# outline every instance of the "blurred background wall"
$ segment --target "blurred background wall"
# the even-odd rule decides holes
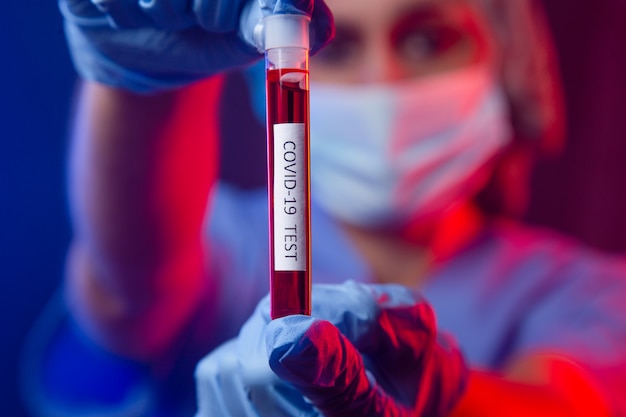
[[[74,75],[64,43],[61,20],[53,0],[32,2],[18,1],[0,1],[0,341],[0,416],[27,417],[18,397],[16,367],[22,341],[35,317],[61,280],[65,253],[70,235],[65,192],[65,166],[67,143],[67,128]],[[601,249],[621,253],[626,252],[626,0],[545,0],[549,20],[554,32],[562,70],[569,116],[567,148],[561,157],[540,164],[535,171],[531,206],[527,217],[530,222],[550,226]],[[245,97],[240,77],[230,76],[227,84],[232,97]],[[256,180],[242,179],[226,166],[221,172],[225,178],[244,181],[247,186],[255,185]],[[248,165],[263,177],[263,159]],[[263,152],[262,141],[258,141],[249,153]],[[251,125],[254,132],[263,135],[262,127]],[[224,147],[223,152],[226,158],[233,148]],[[227,111],[223,117],[234,117]]]
[[[54,0],[38,0],[34,2],[14,1],[0,1],[0,416],[13,417],[26,416],[18,400],[16,369],[20,346],[27,330],[58,283],[63,269],[64,255],[69,239],[69,231],[64,188],[64,165],[67,141],[65,136],[70,103],[70,94],[74,76],[65,46],[60,18]]]
[[[534,174],[532,202],[527,216],[530,221],[550,226],[580,238],[599,248],[615,252],[626,252],[626,0],[600,0],[591,2],[582,0],[544,0],[553,31],[559,56],[568,113],[566,148],[560,157],[540,163]]]

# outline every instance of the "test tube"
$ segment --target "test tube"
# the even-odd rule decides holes
[[[270,251],[270,299],[272,319],[294,314],[311,314],[310,178],[309,103],[308,61],[309,55],[309,17],[302,15],[282,14],[265,17],[263,23],[263,33],[266,69],[268,190]]]

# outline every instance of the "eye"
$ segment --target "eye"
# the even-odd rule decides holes
[[[347,27],[337,26],[334,39],[313,58],[315,62],[330,67],[339,67],[349,65],[349,63],[356,59],[362,48],[362,40],[357,31]]]
[[[455,49],[455,47],[460,45],[463,38],[462,32],[455,28],[446,25],[438,24],[434,25],[430,24],[425,25],[419,24],[403,28],[394,33],[392,40],[395,48],[401,57],[408,62],[417,63],[422,63],[437,59],[445,55]]]

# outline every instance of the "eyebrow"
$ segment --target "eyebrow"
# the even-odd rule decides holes
[[[430,3],[426,5],[413,5],[409,7],[398,10],[394,18],[394,26],[399,22],[410,21],[414,23],[417,21],[425,21],[438,19],[442,18],[445,14],[441,12],[440,7],[434,3]],[[349,38],[357,38],[361,28],[353,24],[348,20],[344,21],[337,19],[335,22],[335,31],[336,35],[345,36]]]
[[[416,4],[400,9],[396,15],[396,19],[395,20],[400,22],[405,20],[420,21],[438,20],[450,15],[449,10],[451,4],[458,4],[458,1],[451,1],[437,2],[433,1],[425,4]]]
[[[424,3],[414,4],[398,9],[393,19],[392,28],[392,37],[420,23],[435,23],[447,20],[452,15],[449,10],[451,5],[464,3],[458,0],[430,0]],[[354,41],[361,39],[362,35],[362,29],[358,24],[354,24],[349,20],[335,20],[335,39]]]

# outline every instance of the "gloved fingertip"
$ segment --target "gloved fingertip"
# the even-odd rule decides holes
[[[291,320],[297,329],[287,337],[277,337],[270,341],[282,340],[290,343],[269,344],[270,365],[271,369],[283,380],[289,382],[325,415],[333,417],[344,416],[381,415],[377,411],[389,408],[394,405],[384,393],[378,391],[368,378],[362,357],[355,347],[345,338],[333,324],[327,321],[316,319],[300,319]],[[385,399],[389,406],[383,407],[379,406]],[[278,325],[283,331],[286,326]]]
[[[317,319],[307,316],[289,316],[272,321],[268,326],[266,333],[266,340],[270,366],[275,373],[283,379],[299,386],[327,386],[334,383],[334,373],[330,370],[336,362],[335,357],[338,352],[343,352],[342,337],[337,328],[327,321]]]
[[[277,350],[283,350],[294,345],[299,341],[310,326],[316,319],[310,316],[296,315],[282,317],[271,321],[267,326],[265,335],[268,354],[272,355]]]

